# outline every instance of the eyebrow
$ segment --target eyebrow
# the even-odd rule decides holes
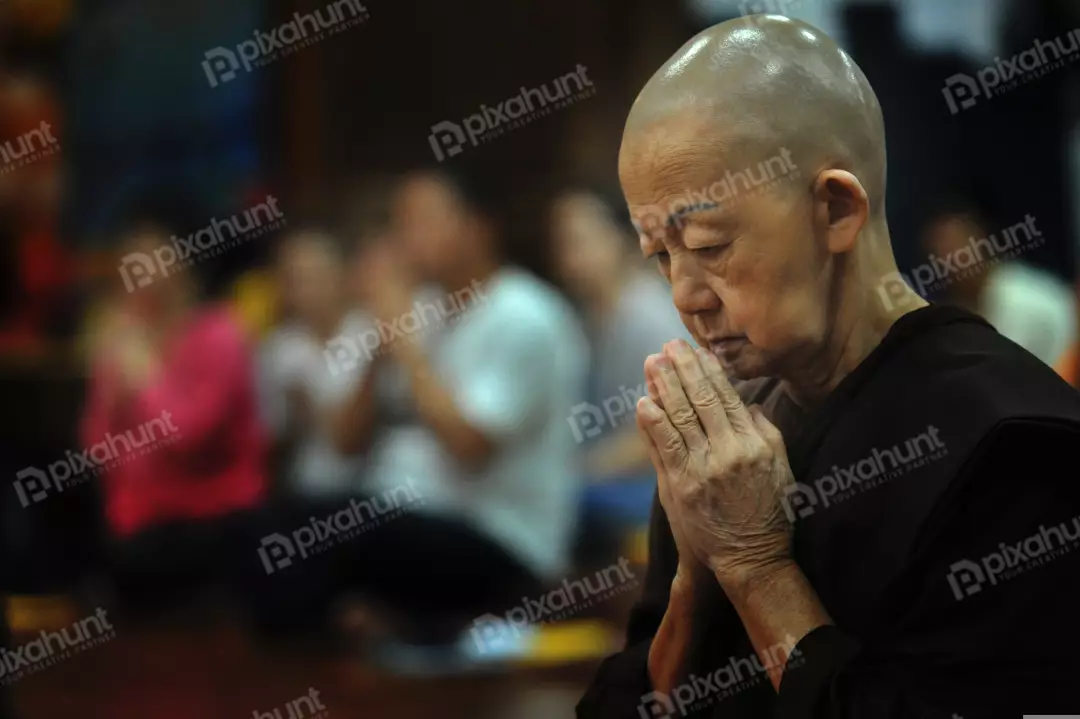
[[[674,213],[668,214],[665,224],[665,228],[673,226],[680,220],[687,216],[698,212],[715,210],[721,207],[720,203],[712,202],[701,202],[682,208]],[[644,229],[639,221],[633,220],[634,227],[641,231]]]

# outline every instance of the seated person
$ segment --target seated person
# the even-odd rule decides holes
[[[277,282],[285,318],[260,346],[258,381],[261,414],[273,443],[274,466],[279,470],[275,500],[262,518],[263,537],[307,523],[307,517],[327,515],[361,495],[364,465],[360,450],[342,451],[335,442],[337,415],[371,364],[358,342],[373,326],[366,313],[350,308],[342,248],[334,237],[321,230],[305,229],[287,236],[278,253]],[[339,564],[342,555],[326,552],[301,564],[286,575],[265,577],[261,622],[263,628],[280,634],[331,629],[329,611],[345,589]],[[340,349],[347,346],[354,351],[341,354]]]
[[[645,361],[647,391],[636,417],[659,477],[642,598],[631,616],[624,650],[606,660],[577,708],[577,719],[624,719],[635,716],[800,719],[980,719],[1070,711],[1076,706],[1079,575],[1080,487],[1068,470],[1080,433],[1080,396],[1044,363],[967,310],[928,303],[898,278],[887,217],[885,124],[875,92],[853,59],[822,32],[800,21],[770,15],[731,20],[691,37],[650,79],[628,113],[619,159],[620,177],[632,216],[642,229],[642,255],[654,257],[698,347],[676,340]],[[672,199],[702,196],[693,211]],[[743,181],[731,192],[734,167]]]
[[[636,401],[645,394],[641,368],[645,358],[673,339],[690,338],[671,302],[671,291],[657,272],[642,262],[634,231],[622,200],[602,190],[578,189],[565,191],[553,204],[551,220],[556,263],[560,277],[584,312],[586,331],[592,345],[590,378],[584,404],[577,405],[571,421],[575,436],[585,453],[585,470],[593,485],[587,488],[586,506],[600,511],[615,512],[631,520],[647,521],[655,486],[655,474],[634,422]]]
[[[292,500],[315,501],[349,495],[360,489],[362,464],[358,453],[339,453],[331,435],[331,417],[371,361],[358,355],[344,362],[334,360],[333,349],[342,343],[355,343],[372,324],[364,313],[349,309],[342,251],[335,238],[323,232],[306,230],[287,237],[279,252],[279,289],[288,318],[261,344],[259,355],[259,397],[263,417],[274,441],[283,448],[283,493]]]
[[[498,615],[567,571],[578,491],[573,439],[567,419],[583,384],[588,354],[584,339],[570,307],[555,290],[526,271],[505,262],[493,203],[467,181],[440,173],[417,173],[405,178],[395,198],[390,242],[377,243],[364,255],[364,286],[370,311],[380,322],[395,324],[402,330],[382,342],[373,370],[357,388],[339,434],[343,451],[368,447],[371,490],[378,498],[407,485],[418,499],[407,511],[359,536],[352,560],[353,581],[374,601],[397,610],[410,640],[429,647],[451,647],[469,622],[485,614]],[[398,387],[406,394],[393,424],[382,423],[390,413],[375,391],[376,378],[396,369],[406,375]],[[437,308],[415,306],[413,299],[423,281],[437,283],[445,293]],[[420,317],[405,322],[412,314],[446,318],[438,337],[419,331]]]
[[[81,421],[81,439],[93,459],[98,447],[108,449],[100,464],[111,568],[121,603],[131,610],[156,609],[177,592],[208,579],[233,578],[239,552],[250,551],[241,539],[249,511],[258,506],[265,493],[264,437],[258,421],[251,351],[235,318],[226,309],[199,305],[191,268],[169,275],[143,274],[150,282],[117,294],[93,346],[89,396]],[[151,263],[156,250],[169,242],[170,232],[158,225],[139,223],[125,233],[125,266],[136,253]]]
[[[940,300],[962,307],[983,317],[1003,335],[1026,349],[1048,365],[1055,366],[1076,339],[1077,319],[1075,295],[1065,283],[1053,275],[1016,259],[1015,252],[1038,241],[1040,234],[1034,218],[1030,216],[1013,227],[985,220],[973,204],[949,204],[937,213],[925,228],[924,243],[927,250],[957,270],[941,279]],[[957,254],[985,238],[991,242],[976,248],[979,264],[966,270],[958,268],[966,266]],[[1003,250],[999,256],[991,256],[986,248],[1007,248],[1012,245],[1016,248]],[[993,232],[990,227],[1006,228]]]

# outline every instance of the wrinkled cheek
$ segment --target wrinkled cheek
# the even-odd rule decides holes
[[[773,349],[782,338],[789,313],[788,303],[792,298],[764,278],[754,278],[748,277],[743,286],[733,287],[732,300],[728,307],[729,315],[734,329],[739,330],[745,334],[752,345],[764,350]]]

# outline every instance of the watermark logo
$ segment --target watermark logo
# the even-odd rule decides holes
[[[158,277],[164,278],[193,266],[205,258],[217,256],[232,248],[285,226],[286,222],[284,214],[277,206],[277,198],[269,194],[265,201],[223,220],[212,218],[208,225],[184,237],[173,236],[168,243],[154,250],[153,255],[137,252],[125,255],[121,260],[119,270],[127,292],[131,293],[150,284]]]
[[[179,429],[172,423],[170,412],[163,411],[160,418],[150,420],[140,425],[137,430],[129,430],[122,434],[107,433],[104,439],[91,447],[77,452],[68,450],[63,458],[49,464],[45,470],[35,467],[28,467],[18,471],[14,483],[15,490],[23,507],[43,501],[52,493],[61,493],[71,487],[87,481],[92,477],[112,470],[134,459],[176,442],[180,439]]]
[[[877,290],[880,298],[887,309],[913,302],[915,298],[905,289],[909,288],[925,299],[954,283],[986,271],[1001,262],[1015,259],[1024,253],[1045,244],[1045,236],[1035,225],[1036,218],[1028,213],[1023,221],[1006,228],[999,239],[997,232],[983,238],[970,237],[967,244],[943,257],[931,254],[928,261],[916,266],[908,273],[893,272],[886,276]]]
[[[579,612],[632,590],[639,582],[630,568],[628,558],[620,558],[617,563],[596,572],[594,576],[572,581],[564,579],[561,586],[548,592],[537,599],[524,597],[520,606],[513,607],[502,617],[486,614],[474,620],[471,631],[476,647],[483,653],[510,637],[519,636],[530,627],[563,620]]]
[[[974,77],[965,73],[960,73],[947,78],[942,92],[952,115],[975,106],[980,98],[987,100],[1038,79],[1077,60],[1080,56],[1080,27],[1052,41],[1036,39],[1032,47],[1008,59],[996,58],[993,64],[980,69]]]
[[[52,134],[50,123],[42,121],[37,129],[26,132],[14,140],[7,140],[0,147],[0,174],[5,174],[38,161],[46,157],[57,154],[60,150],[59,140]]]
[[[784,641],[766,649],[764,664],[755,652],[743,657],[732,656],[726,665],[704,676],[691,674],[688,681],[674,688],[670,694],[655,691],[642,695],[638,710],[641,719],[673,719],[691,714],[765,682],[770,671],[784,666],[785,673],[801,666],[805,661],[798,649],[794,637],[788,635]]]
[[[262,537],[258,551],[265,571],[269,575],[287,568],[311,555],[319,554],[403,515],[408,510],[423,504],[425,500],[412,478],[406,478],[406,485],[390,489],[381,496],[359,501],[353,497],[347,506],[322,518],[309,517],[309,525],[294,530],[287,536],[278,532]]]
[[[870,456],[862,458],[845,468],[834,465],[831,472],[816,480],[811,485],[795,482],[787,488],[782,503],[790,521],[810,516],[820,509],[825,509],[926,465],[947,455],[946,445],[938,437],[938,429],[930,424],[925,432],[919,434],[903,443],[884,450],[875,448]]]
[[[267,32],[256,30],[252,39],[241,42],[233,49],[220,46],[205,52],[202,67],[210,86],[214,88],[235,79],[241,71],[250,72],[255,68],[264,66],[276,59],[293,54],[322,40],[359,25],[370,17],[368,11],[358,0],[338,0],[311,13],[302,14],[295,11],[292,19]]]
[[[104,609],[98,608],[94,615],[80,620],[57,632],[41,631],[38,638],[14,648],[0,647],[0,684],[7,685],[57,663],[74,655],[115,638],[115,629],[108,620]]]
[[[261,712],[257,710],[253,711],[252,719],[324,719],[330,716],[327,708],[319,699],[320,692],[313,688],[309,688],[308,693],[294,700],[287,702],[284,708],[286,713],[282,713],[282,708],[276,708],[271,711]]]
[[[457,291],[438,301],[417,300],[410,311],[388,322],[377,319],[374,327],[364,330],[353,337],[342,335],[330,340],[323,352],[332,376],[355,369],[361,361],[370,362],[391,343],[406,337],[418,339],[434,328],[447,326],[457,320],[469,309],[488,299],[480,284],[475,278],[469,286]]]
[[[779,153],[743,170],[734,172],[727,170],[723,176],[707,187],[686,192],[662,204],[634,208],[634,224],[638,232],[649,236],[666,233],[668,227],[673,225],[679,229],[683,228],[687,216],[698,211],[719,209],[750,197],[762,195],[787,182],[796,181],[801,175],[787,148],[780,148]]]
[[[1040,524],[1038,531],[1014,544],[999,543],[999,551],[993,552],[976,561],[962,559],[951,564],[947,580],[954,596],[958,601],[978,593],[988,584],[992,586],[1047,563],[1068,553],[1080,545],[1080,515],[1049,528]]]
[[[602,408],[588,402],[583,402],[572,407],[568,419],[577,444],[600,435],[604,430],[605,426],[616,427],[625,425],[634,417],[637,401],[646,394],[646,385],[643,383],[634,388],[627,388],[623,385],[619,386],[620,394],[603,399]]]
[[[587,76],[587,68],[579,63],[575,70],[537,88],[521,88],[518,94],[493,106],[481,105],[480,112],[469,115],[459,122],[444,121],[434,124],[428,137],[429,144],[436,158],[440,162],[463,153],[466,144],[475,147],[479,144],[492,141],[508,132],[521,128],[539,118],[593,96],[596,92],[592,82]]]

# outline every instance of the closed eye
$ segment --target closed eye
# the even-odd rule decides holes
[[[697,256],[707,259],[716,258],[730,246],[730,242],[725,244],[692,249]]]

